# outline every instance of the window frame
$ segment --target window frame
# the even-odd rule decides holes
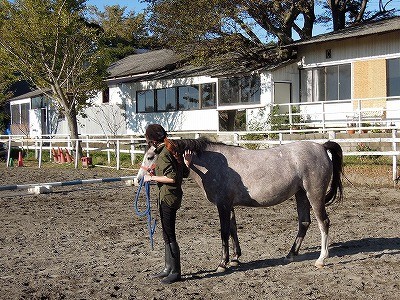
[[[156,89],[145,89],[136,91],[136,113],[149,113],[160,112],[183,111],[199,110],[217,108],[217,82],[206,82],[197,84],[176,86]],[[184,90],[190,91],[191,89],[195,88],[195,92],[192,90],[189,96],[196,100],[193,105],[183,107],[182,104],[186,102],[180,101],[180,93],[185,92]],[[146,93],[153,98],[154,107],[153,110],[146,110],[147,100],[144,98],[144,104],[140,102],[143,101],[142,96],[146,97]],[[168,104],[173,102],[174,104],[173,108],[168,109]],[[168,90],[173,94],[173,101],[168,95]],[[164,103],[165,108],[159,104]],[[211,103],[210,105],[206,105],[206,103]],[[140,108],[144,105],[144,109]],[[208,95],[204,94],[208,92]]]
[[[299,70],[300,74],[299,78],[300,80],[300,102],[313,102],[334,101],[351,99],[352,80],[351,76],[352,68],[352,63],[348,63],[344,64],[340,64],[302,69]],[[332,80],[335,82],[335,86],[329,87]],[[343,80],[348,77],[348,80]],[[311,84],[311,89],[308,88]],[[328,71],[332,70],[332,72]],[[334,99],[327,99],[332,98]]]
[[[386,95],[387,93],[387,97],[396,97],[400,96],[400,57],[396,58],[386,59],[386,74],[387,90]],[[390,73],[391,71],[396,71],[394,79],[390,77]],[[391,70],[391,63],[389,62],[394,62],[393,70]]]
[[[136,113],[148,113],[155,112],[156,104],[155,98],[155,94],[153,89],[148,89],[150,90],[144,90],[136,91]],[[139,97],[140,99],[139,95],[143,93],[145,96],[148,94],[150,95],[148,96],[152,95],[153,109],[151,110],[147,110],[147,97],[143,100],[145,100],[144,105],[144,110],[139,110]],[[151,101],[150,98],[149,100]]]
[[[241,76],[236,76],[223,78],[219,79],[219,105],[222,106],[247,105],[256,104],[261,104],[261,77],[257,74],[251,74],[253,75]]]

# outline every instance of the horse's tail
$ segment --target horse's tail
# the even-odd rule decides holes
[[[341,201],[343,198],[343,188],[341,176],[343,171],[343,152],[341,147],[337,142],[329,141],[323,144],[324,148],[330,152],[332,157],[333,169],[333,174],[331,182],[331,186],[325,198],[326,205],[332,204],[337,197],[337,201]]]

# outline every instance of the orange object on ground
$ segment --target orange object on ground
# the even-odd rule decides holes
[[[68,149],[65,148],[65,152],[66,150],[65,155],[66,161],[67,163],[71,163],[72,162],[72,158],[68,150]]]
[[[22,167],[23,166],[23,162],[22,151],[19,151],[18,162],[18,167]]]
[[[59,157],[55,149],[53,147],[52,149],[52,153],[54,162],[57,163],[59,162]]]
[[[59,163],[60,163],[62,164],[66,162],[62,149],[59,148],[59,156],[60,154],[59,158],[60,156]]]
[[[87,168],[92,166],[92,158],[90,157],[82,157],[81,160],[82,163],[82,167]]]

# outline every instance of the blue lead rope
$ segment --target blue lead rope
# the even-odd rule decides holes
[[[144,182],[144,176],[140,181],[138,189],[136,193],[136,195],[134,205],[135,211],[137,216],[142,217],[143,217],[147,215],[147,225],[148,229],[151,248],[152,250],[154,249],[153,244],[153,236],[155,232],[156,226],[156,220],[153,221],[151,214],[150,192],[150,182]],[[143,185],[144,185],[145,189],[146,201],[146,208],[144,211],[140,211],[138,207],[140,193]]]

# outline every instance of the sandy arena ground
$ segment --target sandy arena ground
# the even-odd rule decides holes
[[[216,207],[209,203],[192,180],[185,181],[183,206],[178,213],[177,233],[181,249],[183,281],[166,286],[149,276],[163,267],[163,245],[160,225],[156,229],[154,250],[151,250],[146,227],[146,218],[137,218],[133,205],[136,188],[119,183],[80,185],[54,189],[52,194],[29,195],[24,191],[0,191],[0,299],[264,299],[400,299],[400,196],[399,186],[393,186],[390,167],[361,166],[344,168],[351,185],[345,179],[345,201],[328,207],[331,222],[330,241],[330,256],[324,269],[315,269],[314,263],[319,254],[320,234],[315,221],[311,225],[296,262],[285,264],[283,259],[292,245],[297,227],[295,203],[292,199],[272,208],[236,208],[242,254],[240,267],[231,268],[225,273],[215,273],[221,250],[218,219]],[[6,168],[1,162],[0,173],[1,185],[49,182],[134,175],[130,172],[96,168],[88,169],[73,169],[24,167]]]

